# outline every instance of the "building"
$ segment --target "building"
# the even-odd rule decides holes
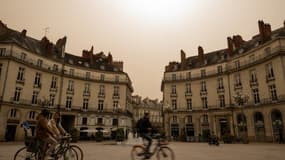
[[[127,73],[123,72],[123,62],[119,61],[114,61],[111,54],[106,55],[102,52],[94,54],[93,47],[89,50],[83,50],[82,56],[77,56],[65,52],[66,37],[61,38],[54,44],[44,37],[40,40],[27,36],[27,30],[19,32],[9,28],[0,21],[0,94],[1,98],[0,105],[0,124],[3,128],[0,129],[0,141],[7,140],[21,140],[24,134],[20,124],[24,121],[29,121],[34,132],[36,117],[43,108],[47,108],[53,112],[58,110],[61,111],[63,127],[69,130],[74,127],[80,130],[94,130],[99,127],[111,132],[117,128],[131,129],[132,121],[131,95],[133,91],[132,83]],[[81,136],[87,135],[87,132],[82,132]]]
[[[237,35],[227,38],[227,48],[207,53],[206,54],[201,46],[198,47],[198,56],[186,57],[185,51],[181,50],[181,62],[170,62],[165,68],[164,77],[162,81],[161,90],[163,94],[164,120],[165,128],[167,136],[177,139],[197,140],[197,137],[206,138],[208,134],[213,132],[221,138],[231,135],[237,138],[246,138],[250,141],[271,142],[276,140],[281,132],[284,138],[285,106],[285,21],[283,27],[272,31],[270,24],[258,21],[259,33],[247,41],[243,40],[241,36]],[[243,101],[237,101],[240,95]]]
[[[162,129],[162,102],[159,102],[157,99],[153,100],[148,98],[144,98],[143,101],[141,96],[135,95],[136,96],[132,96],[133,114],[134,116],[133,115],[134,124],[136,124],[138,120],[144,116],[144,113],[149,113],[150,117],[150,121],[154,128],[158,129]]]

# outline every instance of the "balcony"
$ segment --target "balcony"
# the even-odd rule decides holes
[[[270,74],[266,75],[266,81],[267,83],[271,81],[274,81],[275,79],[274,75],[268,75]]]
[[[177,97],[177,93],[172,93],[171,92],[170,97]]]
[[[90,97],[90,92],[89,91],[85,91],[84,93],[83,91],[83,96],[88,97]]]
[[[99,92],[98,94],[98,98],[103,98],[104,100],[105,96],[105,93]]]
[[[235,82],[234,87],[235,90],[242,89],[242,83],[236,83]]]
[[[120,99],[120,95],[118,94],[113,94],[113,99]]]
[[[74,89],[67,89],[66,94],[74,95]]]
[[[207,95],[207,90],[205,89],[201,90],[200,91],[200,96],[204,96]]]
[[[249,82],[251,87],[253,87],[258,86],[258,82],[255,78],[255,80],[250,80]]]
[[[18,84],[24,85],[25,83],[25,79],[17,79],[16,82]]]
[[[37,89],[41,89],[41,83],[37,84],[35,84],[34,83],[33,88]]]
[[[50,88],[50,92],[57,92],[57,87],[53,88]]]
[[[185,97],[191,97],[192,96],[192,92],[185,92]]]
[[[225,91],[224,87],[222,86],[217,88],[217,93],[224,93]]]

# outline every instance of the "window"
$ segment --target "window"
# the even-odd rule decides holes
[[[74,76],[74,69],[70,69],[69,71],[69,75]]]
[[[254,101],[254,104],[259,104],[260,102],[259,92],[258,88],[254,88],[256,89],[252,89]]]
[[[177,123],[178,121],[177,120],[177,116],[174,116],[172,117],[173,123]]]
[[[0,48],[0,56],[5,56],[6,48]]]
[[[187,72],[186,78],[189,80],[190,78],[191,80],[191,72]]]
[[[21,67],[19,67],[18,71],[17,80],[19,81],[23,81],[24,79],[24,74],[25,68]]]
[[[85,83],[84,88],[84,94],[90,94],[90,84],[89,83]]]
[[[223,72],[223,69],[221,65],[220,65],[216,67],[218,68],[217,69],[219,74]]]
[[[118,119],[116,118],[115,117],[112,121],[112,125],[114,126],[118,126]]]
[[[21,60],[25,61],[26,59],[27,54],[22,52],[20,58]]]
[[[19,101],[20,100],[20,96],[21,94],[22,88],[18,87],[16,87],[13,100],[15,101]]]
[[[57,77],[53,76],[52,79],[51,84],[51,88],[55,89],[56,87],[57,89],[56,81],[57,83]]]
[[[206,70],[204,69],[202,70],[201,71],[201,77],[205,77],[206,75]]]
[[[256,70],[251,70],[250,73],[250,82],[253,83],[257,82],[257,79]]]
[[[105,94],[105,86],[104,85],[100,85],[99,88],[99,94],[100,96],[104,96]]]
[[[70,80],[68,82],[68,86],[67,90],[70,91],[74,91],[74,81]]]
[[[54,101],[55,103],[55,94],[50,94],[49,106],[54,106],[55,105]]]
[[[194,121],[192,121],[192,116],[190,115],[188,115],[187,118],[187,123],[190,124]]]
[[[238,69],[240,68],[240,61],[238,60],[234,62],[235,64],[235,68]]]
[[[38,104],[38,93],[40,92],[34,91],[33,90],[32,100],[32,104]]]
[[[66,102],[66,109],[71,109],[72,103],[72,97],[68,96],[67,95]]]
[[[207,109],[208,107],[207,97],[203,97],[201,98],[202,100],[202,105],[203,109]]]
[[[186,83],[186,93],[189,93],[187,94],[191,93],[191,84],[190,83]]]
[[[171,88],[171,94],[176,94],[176,85],[172,85]]]
[[[218,78],[218,89],[224,89],[223,80],[222,76],[221,78]]]
[[[83,117],[82,120],[82,125],[87,125],[87,117]]]
[[[272,63],[270,63],[266,65],[266,67],[267,79],[274,79],[274,73]]]
[[[97,118],[97,123],[98,125],[102,125],[103,123],[103,118]]]
[[[2,68],[3,64],[1,62],[0,64],[0,80],[1,78]]]
[[[11,109],[10,112],[10,118],[16,118],[17,112],[17,110],[15,109]]]
[[[43,61],[44,60],[38,59],[37,62],[37,66],[42,67]]]
[[[102,100],[98,100],[98,111],[103,111],[104,107],[104,101]]]
[[[90,79],[91,75],[91,73],[90,72],[86,72],[86,79]]]
[[[103,81],[105,80],[105,75],[103,74],[100,75],[100,80]]]
[[[172,108],[173,110],[177,110],[177,101],[176,100],[172,100]]]
[[[208,115],[203,115],[203,123],[208,123]]]
[[[187,110],[192,110],[192,99],[188,99],[186,100],[187,104]]]
[[[30,113],[29,111],[29,119],[35,119],[35,111],[31,111]]]
[[[119,96],[119,86],[114,86],[114,96]]]
[[[89,100],[88,98],[84,98],[83,101],[83,110],[88,110]]]
[[[58,71],[58,65],[54,64],[53,67],[53,71]]]
[[[172,80],[176,80],[176,74],[172,74]]]
[[[224,95],[219,95],[219,106],[220,108],[224,108],[225,106],[225,99]]]
[[[269,89],[271,97],[272,102],[273,101],[275,101],[279,98],[277,98],[277,93],[275,84],[271,85],[269,85]]]
[[[240,74],[236,74],[235,77],[235,86],[241,86],[242,85],[241,81]]]
[[[41,73],[37,72],[36,73],[35,78],[34,85],[40,86],[41,85],[40,80],[41,82]]]
[[[113,111],[116,111],[118,108],[118,101],[113,101]]]
[[[207,82],[203,81],[201,83],[201,90],[202,92],[206,92],[207,90],[206,83]]]

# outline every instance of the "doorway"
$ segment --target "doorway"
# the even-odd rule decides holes
[[[74,129],[75,116],[71,115],[62,115],[61,118],[62,123],[61,121],[61,123],[63,128],[68,132],[70,132],[73,127]]]
[[[14,141],[15,139],[15,137],[17,125],[7,125],[6,129],[5,138],[6,141]]]

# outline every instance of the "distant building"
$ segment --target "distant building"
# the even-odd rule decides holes
[[[150,117],[150,120],[154,128],[158,129],[162,129],[162,102],[160,102],[156,99],[154,100],[147,98],[142,99],[140,96],[137,95],[132,97],[133,112],[135,125],[137,121],[144,116],[144,113],[149,113]]]
[[[254,36],[248,41],[243,40],[241,36],[237,35],[227,38],[228,48],[218,50],[206,54],[201,46],[198,47],[198,56],[186,57],[185,51],[181,50],[181,62],[171,62],[165,68],[164,76],[161,87],[163,93],[164,119],[165,130],[168,136],[178,140],[182,139],[197,140],[200,134],[200,138],[206,138],[212,131],[221,138],[230,135],[237,137],[247,137],[249,141],[266,142],[278,141],[277,140],[281,131],[284,138],[285,107],[285,22],[283,27],[282,27],[271,32],[271,25],[259,20],[259,34]],[[236,94],[241,94],[244,101],[248,97],[245,103],[238,103],[234,98]]]
[[[60,39],[54,44],[44,37],[40,41],[27,36],[26,30],[19,32],[9,28],[0,21],[0,115],[0,141],[7,140],[18,140],[22,139],[24,134],[20,124],[24,121],[29,121],[34,132],[36,117],[44,107],[54,112],[58,110],[61,112],[63,126],[68,130],[74,127],[80,130],[94,130],[99,127],[111,132],[117,128],[131,129],[132,125],[132,120],[131,95],[133,91],[132,83],[127,73],[123,72],[123,62],[114,61],[111,54],[106,55],[102,52],[95,54],[93,52],[93,47],[89,50],[83,50],[82,56],[77,56],[65,52],[66,37]],[[86,136],[87,132],[81,132],[81,136]]]

